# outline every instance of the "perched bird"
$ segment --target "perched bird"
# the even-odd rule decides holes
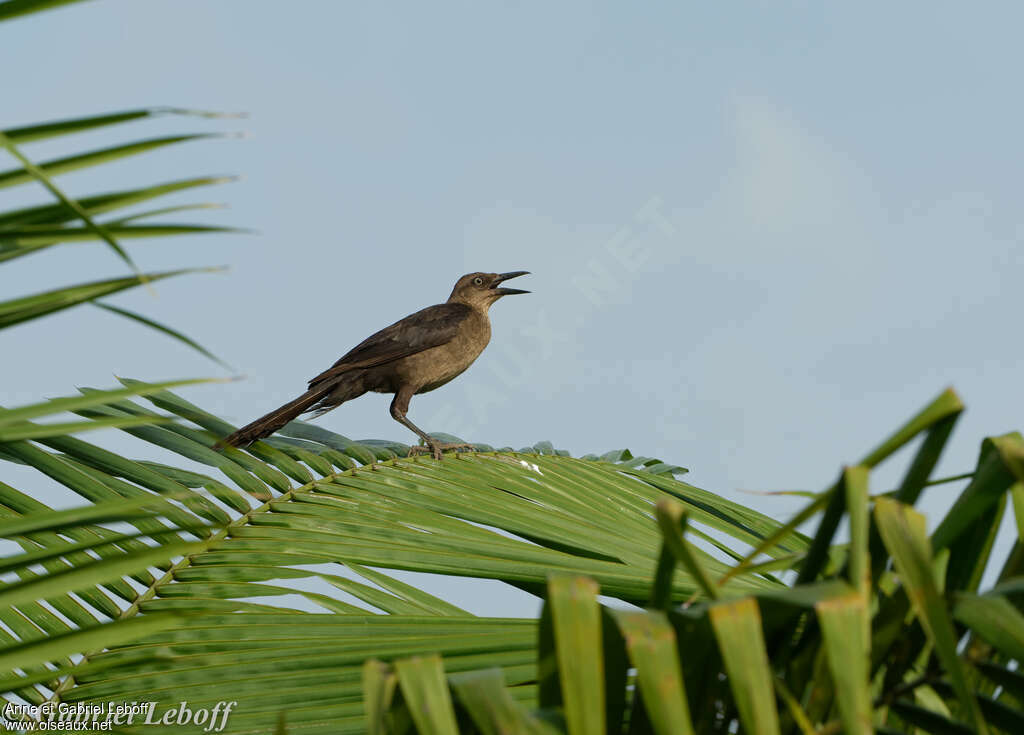
[[[428,451],[439,460],[443,449],[472,448],[468,445],[440,443],[410,421],[406,416],[412,395],[434,390],[455,378],[469,367],[488,344],[491,334],[489,307],[502,296],[529,293],[523,290],[501,287],[502,282],[529,273],[523,270],[506,273],[471,273],[460,278],[447,301],[418,311],[372,335],[343,356],[330,368],[309,381],[308,390],[301,396],[245,426],[221,440],[217,445],[244,446],[273,433],[303,413],[313,411],[317,416],[368,392],[394,393],[390,411],[393,418],[417,434],[427,447],[413,447],[414,451]]]

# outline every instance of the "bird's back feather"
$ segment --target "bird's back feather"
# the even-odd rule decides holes
[[[444,303],[428,307],[412,314],[370,336],[339,359],[332,367],[311,379],[308,386],[312,390],[349,370],[380,366],[400,359],[450,342],[458,333],[459,327],[472,313],[472,308],[462,303]]]

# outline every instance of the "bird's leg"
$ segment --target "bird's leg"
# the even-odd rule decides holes
[[[420,452],[430,451],[436,460],[441,458],[440,444],[435,440],[417,427],[406,416],[402,415],[401,417],[396,417],[399,422],[419,435],[422,441],[426,446],[421,445],[410,447],[410,454],[414,454]]]
[[[426,446],[414,446],[410,448],[410,454],[429,451],[434,459],[440,460],[442,456],[442,451],[448,449],[475,449],[471,444],[459,443],[442,443],[433,438],[414,424],[406,416],[410,400],[414,392],[409,386],[403,386],[396,393],[390,407],[390,413],[394,419],[411,430],[419,436]]]

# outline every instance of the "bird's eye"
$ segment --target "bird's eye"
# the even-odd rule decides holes
[[[479,286],[483,284],[483,282],[482,278],[478,277],[477,277],[472,281],[475,285]]]

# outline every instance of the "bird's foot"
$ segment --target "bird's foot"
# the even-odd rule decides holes
[[[474,445],[467,443],[451,443],[431,442],[426,445],[419,445],[410,447],[409,456],[422,453],[430,453],[434,459],[438,460],[442,459],[442,452],[448,450],[454,450],[456,451],[461,449],[471,451],[475,451]]]

